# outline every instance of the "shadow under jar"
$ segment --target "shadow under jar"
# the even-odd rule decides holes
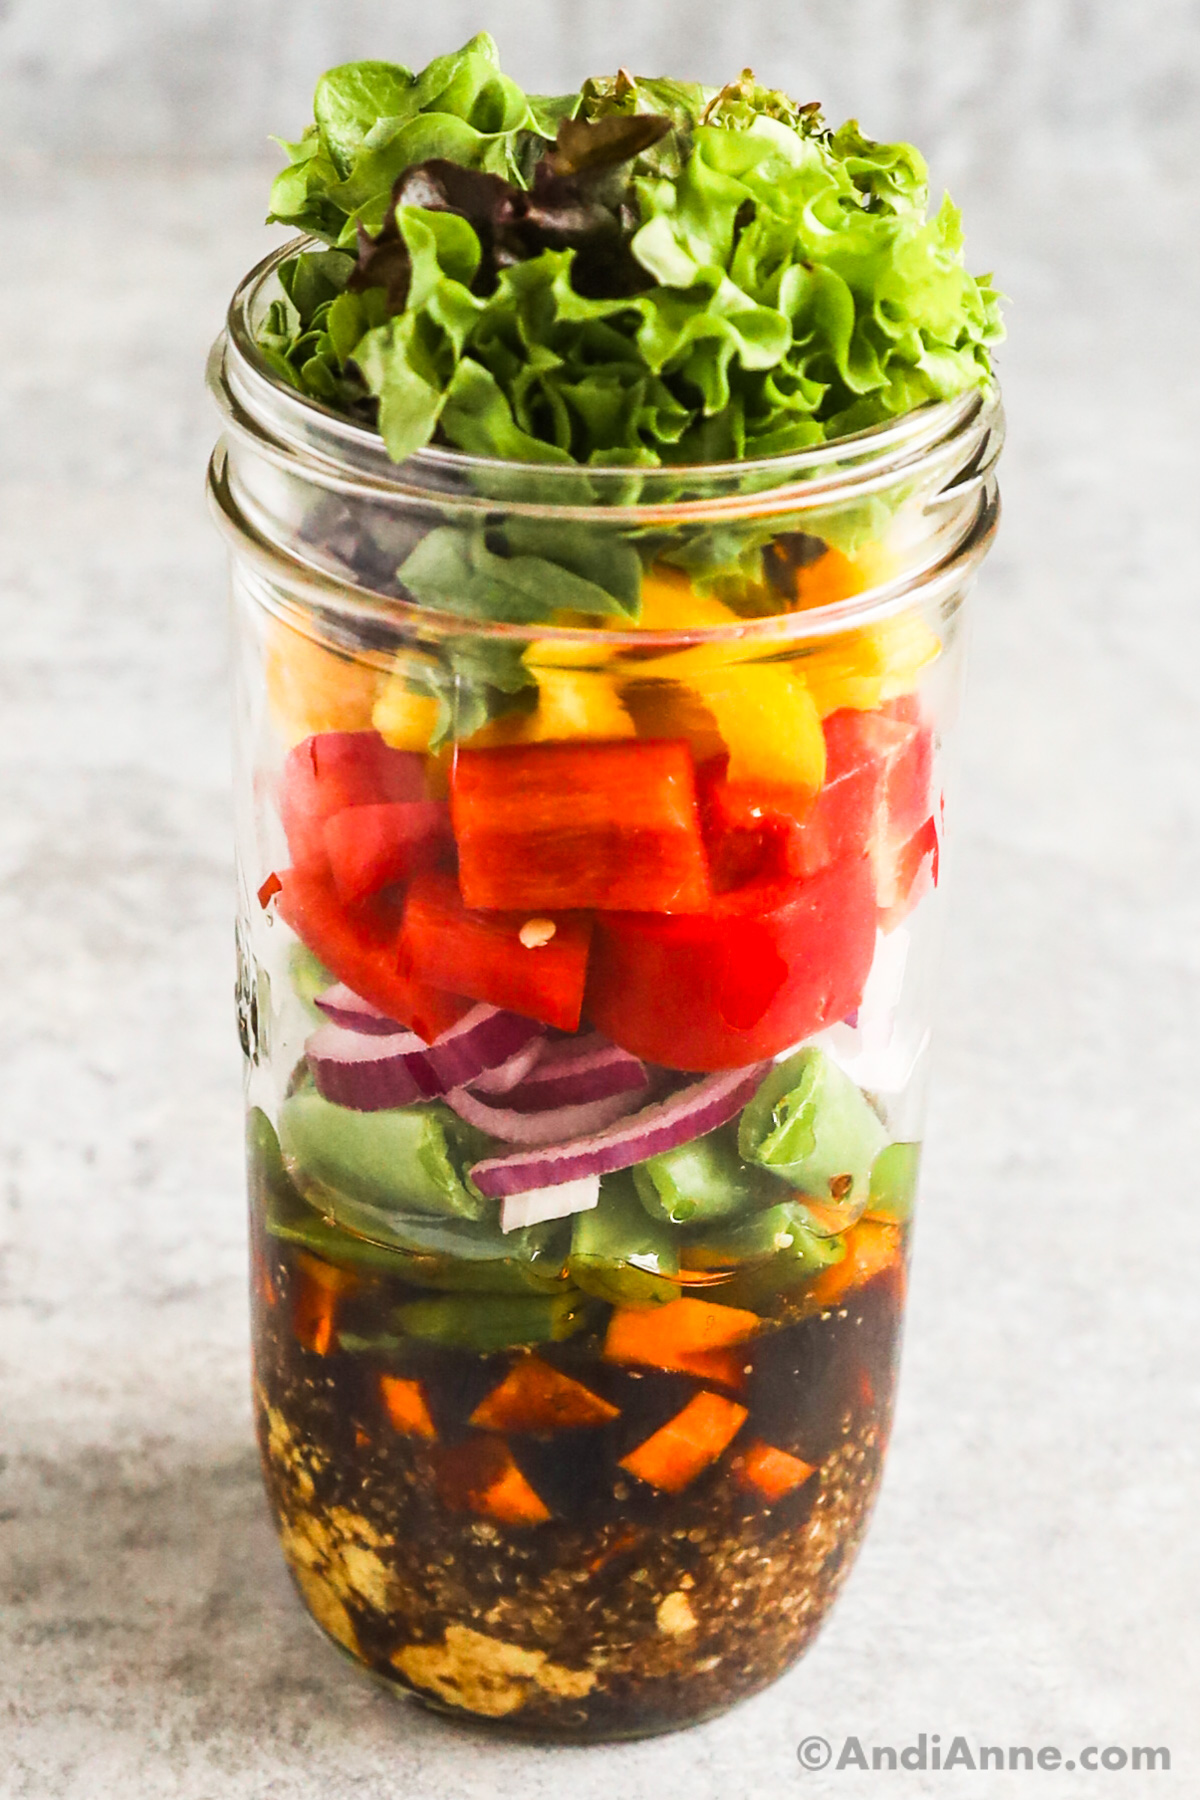
[[[962,601],[995,530],[999,401],[974,393],[856,437],[769,462],[649,470],[527,467],[430,450],[394,467],[373,434],[279,385],[254,351],[254,328],[277,289],[278,253],[238,293],[210,373],[225,419],[210,490],[233,550],[238,682],[239,1017],[247,1060],[256,1404],[266,1483],[290,1571],[323,1632],[375,1675],[436,1707],[557,1739],[634,1737],[700,1720],[773,1681],[809,1644],[849,1569],[878,1487],[892,1408],[921,1131],[938,920],[945,746],[961,687]]]

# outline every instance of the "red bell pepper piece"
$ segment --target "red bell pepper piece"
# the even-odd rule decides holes
[[[445,802],[426,800],[406,800],[358,805],[342,809],[324,822],[323,833],[324,845],[334,884],[341,900],[351,906],[377,893],[384,887],[407,879],[420,869],[438,865],[453,848],[449,809]]]
[[[679,1069],[703,1071],[736,1067],[774,1055],[817,1030],[844,1018],[859,1003],[874,951],[876,920],[875,885],[869,857],[847,857],[804,879],[782,879],[768,872],[716,897],[706,915],[668,918],[641,913],[597,916],[586,1000],[587,1018],[615,1042],[643,1059]]]
[[[477,999],[571,1032],[579,1026],[592,928],[591,918],[578,915],[514,913],[467,908],[453,874],[431,870],[416,875],[408,891],[400,944],[401,971],[423,983],[439,983]]]
[[[425,758],[418,753],[393,750],[376,731],[320,733],[305,740],[289,751],[281,774],[279,807],[294,868],[325,871],[327,866],[323,827],[326,820],[346,808],[381,802],[424,800],[427,796]]]
[[[711,900],[707,858],[700,826],[694,770],[688,745],[674,741],[630,741],[551,744],[457,751],[452,778],[452,812],[463,896],[470,906],[505,910],[592,909],[703,913]]]
[[[931,815],[912,836],[892,851],[881,869],[878,890],[879,928],[886,933],[895,928],[938,883],[939,873],[940,847],[936,821]]]
[[[405,975],[397,966],[401,919],[399,908],[384,898],[353,908],[343,905],[329,877],[291,868],[281,873],[277,912],[322,963],[356,993],[430,1043],[470,1009],[470,1001]]]
[[[894,841],[908,839],[932,813],[931,791],[934,745],[932,727],[923,720],[918,694],[911,692],[885,704],[880,710],[880,716],[908,726],[910,733],[902,749],[889,762],[883,805],[888,836]]]
[[[699,778],[703,812],[717,890],[768,865],[782,874],[808,876],[840,859],[870,851],[878,861],[908,839],[927,815],[932,753],[931,733],[905,699],[875,712],[841,709],[825,718],[826,776],[816,800],[806,791],[728,782],[724,757],[705,766]]]

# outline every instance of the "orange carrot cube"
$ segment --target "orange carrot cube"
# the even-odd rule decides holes
[[[755,1439],[735,1461],[735,1472],[739,1485],[754,1490],[769,1502],[775,1502],[804,1484],[816,1471],[816,1467],[784,1451]]]
[[[398,1433],[432,1442],[437,1440],[437,1431],[429,1411],[420,1381],[383,1374],[380,1380],[380,1389],[385,1409],[392,1424]]]
[[[453,1510],[470,1511],[506,1524],[529,1525],[546,1522],[552,1515],[518,1467],[504,1438],[489,1435],[469,1439],[441,1453],[437,1470],[438,1491],[443,1504]]]
[[[472,1426],[501,1431],[535,1432],[603,1425],[619,1416],[619,1409],[583,1385],[533,1355],[517,1361],[502,1382],[478,1405],[470,1419]]]
[[[901,1235],[896,1225],[863,1219],[846,1234],[846,1255],[842,1260],[824,1270],[808,1291],[807,1300],[823,1308],[831,1308],[840,1304],[847,1294],[889,1271],[902,1269]]]
[[[328,1355],[336,1345],[336,1314],[339,1298],[359,1285],[353,1272],[326,1262],[303,1251],[297,1258],[297,1273],[293,1295],[292,1316],[293,1334],[303,1349],[320,1356]]]
[[[738,1392],[745,1386],[746,1372],[746,1350],[736,1348],[693,1352],[679,1352],[672,1366],[674,1371],[693,1375],[706,1383],[711,1382]]]
[[[746,1407],[705,1390],[695,1395],[682,1410],[620,1462],[620,1466],[647,1483],[669,1493],[678,1493],[726,1450],[748,1415]]]
[[[607,1360],[620,1363],[643,1364],[669,1370],[705,1375],[708,1371],[694,1363],[694,1358],[728,1350],[749,1340],[760,1328],[761,1320],[753,1312],[685,1296],[654,1309],[615,1309],[608,1325],[603,1354]],[[726,1379],[727,1371],[718,1378],[730,1386]]]

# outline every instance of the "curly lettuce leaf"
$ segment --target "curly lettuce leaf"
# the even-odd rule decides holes
[[[357,222],[377,230],[385,215],[388,196],[399,174],[412,165],[436,156],[521,181],[526,139],[545,140],[551,101],[533,108],[521,88],[501,71],[494,39],[480,32],[458,51],[435,59],[417,76],[399,64],[371,61],[342,65],[322,75],[314,96],[314,121],[297,144],[279,140],[290,162],[273,184],[268,221],[288,224],[348,247],[354,244]]]
[[[1002,335],[996,289],[964,267],[960,216],[948,198],[928,217],[926,163],[911,145],[874,142],[852,120],[831,133],[815,107],[759,85],[749,71],[720,91],[666,79],[593,78],[576,95],[530,100],[500,70],[494,42],[483,33],[417,75],[388,62],[342,65],[318,83],[315,120],[277,181],[272,213],[358,251],[356,267],[329,318],[297,317],[277,305],[262,328],[263,353],[282,374],[327,403],[374,411],[390,455],[399,461],[432,441],[499,459],[639,467],[777,456],[844,436],[990,380],[990,348]]]

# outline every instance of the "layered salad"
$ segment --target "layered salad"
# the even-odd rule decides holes
[[[243,944],[242,1023],[250,1066],[256,1392],[267,1482],[290,1568],[320,1626],[362,1664],[434,1705],[565,1737],[637,1735],[705,1716],[772,1680],[808,1643],[846,1572],[875,1491],[889,1423],[917,1163],[927,949],[942,831],[936,696],[944,638],[918,605],[786,649],[737,637],[739,623],[824,608],[878,582],[884,553],[859,513],[845,531],[666,526],[626,537],[500,508],[482,524],[428,523],[398,547],[313,519],[356,578],[463,622],[436,657],[267,620],[262,635],[267,703]],[[951,204],[927,217],[925,167],[911,146],[876,143],[744,75],[722,90],[620,74],[553,98],[526,96],[483,36],[420,72],[377,61],[331,70],[272,193],[272,215],[305,233],[258,328],[270,378],[377,437],[394,461],[448,451],[468,488],[480,458],[538,468],[638,472],[789,456],[985,386],[999,318],[991,283],[967,273]],[[588,628],[591,642],[536,632]]]

